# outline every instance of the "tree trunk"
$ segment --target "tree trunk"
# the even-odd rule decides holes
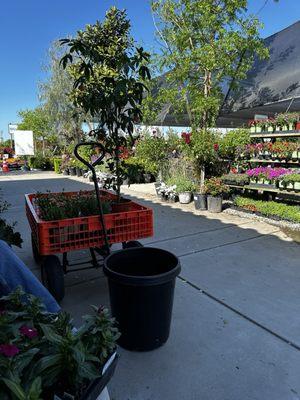
[[[201,165],[200,180],[200,193],[203,193],[204,189],[205,175],[205,165]]]
[[[118,132],[118,128],[115,128],[114,134],[115,138],[114,137],[115,147],[115,155],[116,171],[116,175],[117,183],[116,181],[117,193],[117,201],[119,204],[121,197],[121,191],[120,186],[121,186],[120,167],[119,148]]]
[[[44,158],[45,156],[45,141],[43,136],[42,141],[42,152]]]
[[[204,76],[204,96],[205,98],[209,97],[211,89],[211,72],[206,70]],[[203,113],[203,118],[202,120],[203,128],[206,129],[208,128],[209,117],[209,113],[206,109]]]

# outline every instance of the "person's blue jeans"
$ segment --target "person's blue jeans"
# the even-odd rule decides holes
[[[27,293],[31,294],[39,298],[44,303],[46,308],[49,312],[56,313],[60,311],[60,307],[53,297],[34,275],[18,257],[8,245],[5,241],[0,240],[0,297],[8,294],[19,286]]]

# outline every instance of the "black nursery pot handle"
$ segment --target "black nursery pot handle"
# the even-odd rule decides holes
[[[79,161],[80,161],[91,170],[97,165],[100,164],[104,157],[106,152],[104,147],[101,143],[93,142],[84,142],[77,144],[74,149],[74,154]],[[92,163],[90,163],[82,157],[79,155],[78,150],[80,147],[84,147],[85,146],[89,146],[95,148],[100,148],[101,152],[101,153],[97,159]]]

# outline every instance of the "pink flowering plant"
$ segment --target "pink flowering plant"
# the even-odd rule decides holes
[[[246,171],[246,173],[249,177],[257,180],[260,179],[265,179],[271,181],[275,181],[287,174],[293,173],[292,172],[292,171],[288,169],[282,168],[261,167],[255,167],[257,168],[250,169]]]
[[[110,355],[114,352],[119,334],[106,309],[93,307],[93,314],[83,317],[83,325],[75,332],[70,317],[67,313],[52,314],[47,312],[38,298],[26,295],[20,288],[10,294],[0,299],[0,400],[53,400],[55,395],[62,398],[64,393],[70,394],[72,399],[79,399],[91,381],[102,376],[102,367]]]

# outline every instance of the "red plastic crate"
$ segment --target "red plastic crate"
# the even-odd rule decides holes
[[[101,247],[104,243],[104,237],[99,215],[66,219],[54,221],[44,221],[39,218],[38,213],[38,208],[35,202],[36,194],[25,194],[26,208],[26,213],[32,232],[32,238],[35,242],[39,251],[40,255],[47,255],[66,252],[93,247]],[[152,209],[131,201],[113,205],[113,213],[104,215],[105,222],[109,244],[124,242],[149,237],[153,235],[153,213]],[[107,191],[101,190],[101,200],[116,200],[117,196]],[[68,196],[78,195],[79,192],[64,192]],[[51,197],[57,195],[56,193],[50,193]],[[90,190],[85,193],[92,193]]]

